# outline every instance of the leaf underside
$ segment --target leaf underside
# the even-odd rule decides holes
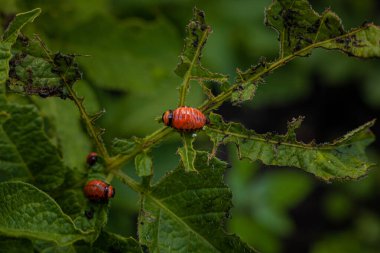
[[[170,173],[162,180],[153,187],[150,192],[142,195],[142,208],[140,211],[138,229],[140,242],[148,246],[151,252],[254,252],[254,250],[244,243],[235,235],[229,235],[224,232],[224,225],[225,221],[229,216],[229,211],[232,206],[230,189],[223,183],[223,175],[225,171],[226,164],[215,158],[208,160],[208,156],[206,152],[197,152],[195,165],[199,173],[186,173],[182,165]]]
[[[282,135],[277,135],[269,133],[265,134],[259,134],[252,130],[248,130],[238,123],[233,122],[229,123],[224,122],[221,116],[213,113],[210,116],[211,125],[205,130],[213,142],[215,146],[228,143],[234,143],[237,147],[239,157],[249,159],[253,161],[258,160],[262,161],[265,165],[290,166],[300,168],[312,174],[325,181],[357,179],[365,175],[373,164],[368,162],[365,153],[365,149],[370,143],[374,141],[374,136],[369,128],[374,125],[374,121],[369,122],[348,133],[344,136],[330,143],[319,144],[311,143],[307,144],[297,141],[295,131],[301,124],[302,118],[295,119],[288,123],[288,130],[286,134]]]

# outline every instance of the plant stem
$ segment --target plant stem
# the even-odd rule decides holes
[[[115,170],[111,173],[114,175],[118,177],[122,182],[126,184],[132,189],[137,192],[144,192],[145,190],[143,187],[130,177],[120,170]]]
[[[107,168],[109,172],[112,172],[117,170],[127,162],[141,152],[149,150],[153,145],[161,141],[168,135],[173,132],[173,129],[168,127],[164,127],[145,137],[140,144],[135,147],[131,152],[125,155],[120,155],[113,157]]]
[[[95,143],[97,150],[99,153],[104,159],[107,165],[110,161],[110,158],[106,148],[104,144],[96,130],[92,122],[90,117],[87,113],[82,103],[83,99],[78,98],[75,92],[72,87],[67,82],[64,75],[60,73],[60,76],[64,82],[66,88],[67,88],[69,95],[70,99],[72,99],[78,108],[82,119],[86,126],[88,132],[90,136]],[[45,44],[38,35],[35,35],[35,37],[39,42],[41,46],[49,60],[52,65],[56,66],[55,62],[54,61],[51,57],[51,53],[50,51]]]

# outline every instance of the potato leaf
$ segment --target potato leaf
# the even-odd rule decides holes
[[[76,81],[80,79],[82,75],[75,60],[75,55],[70,55],[59,53],[52,54],[38,39],[30,39],[24,36],[20,36],[12,49],[12,58],[10,61],[10,70],[7,85],[10,91],[16,92],[28,95],[38,95],[45,98],[54,96],[64,99],[68,97],[68,93],[65,85],[73,86]]]
[[[266,11],[266,23],[278,31],[280,43],[280,59],[293,54],[304,56],[310,54],[312,49],[319,47],[330,49],[338,49],[350,55],[363,58],[376,57],[380,57],[380,28],[372,24],[365,24],[359,28],[355,28],[347,32],[344,29],[340,18],[328,8],[321,15],[313,10],[310,4],[307,0],[275,0]]]
[[[16,16],[10,24],[5,32],[2,37],[0,44],[0,70],[1,68],[0,75],[0,104],[6,100],[4,96],[5,92],[5,83],[8,78],[9,66],[9,61],[11,57],[11,53],[10,51],[12,46],[15,42],[19,33],[23,26],[24,26],[28,23],[33,21],[42,11],[38,8],[28,12],[17,14]]]
[[[20,237],[34,239],[40,239],[48,241],[52,241],[60,245],[68,245],[76,241],[81,240],[86,238],[86,234],[76,228],[72,220],[65,214],[62,211],[56,202],[48,195],[30,184],[19,182],[5,182],[0,184],[0,214],[0,233],[5,236]]]
[[[180,56],[180,61],[177,66],[175,72],[179,76],[185,79],[180,88],[180,105],[184,105],[184,98],[189,88],[189,80],[210,81],[220,83],[224,83],[228,81],[228,76],[212,72],[205,68],[201,65],[202,51],[209,35],[212,31],[210,26],[205,21],[205,16],[204,12],[194,7],[193,16],[186,28],[186,35],[184,48]]]
[[[182,164],[175,170],[170,173],[158,183],[152,187],[150,191],[142,195],[141,208],[140,212],[138,229],[140,242],[148,246],[151,252],[254,252],[254,250],[244,243],[235,235],[229,235],[224,232],[224,224],[227,217],[232,206],[230,189],[223,183],[223,175],[226,168],[226,164],[215,158],[208,160],[208,156],[206,152],[198,152],[196,157],[195,163],[198,173],[186,173]]]
[[[240,158],[246,158],[252,161],[259,160],[267,165],[290,166],[300,168],[326,181],[339,180],[348,180],[360,178],[365,175],[373,164],[368,162],[365,153],[365,149],[370,143],[374,141],[374,136],[369,128],[375,124],[373,120],[351,131],[344,136],[330,143],[316,144],[313,142],[307,144],[297,141],[295,131],[301,124],[302,118],[295,119],[288,124],[288,130],[286,134],[282,135],[277,135],[269,133],[265,134],[259,134],[252,130],[248,130],[238,123],[233,122],[229,123],[224,122],[221,116],[213,113],[210,116],[211,125],[205,131],[214,143],[215,146],[231,142],[237,144],[238,154]]]

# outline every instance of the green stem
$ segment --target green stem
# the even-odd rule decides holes
[[[82,119],[86,126],[86,128],[90,136],[95,143],[97,150],[99,153],[104,159],[107,165],[110,161],[110,158],[106,148],[104,144],[92,123],[90,116],[87,113],[85,109],[81,100],[77,96],[74,90],[73,89],[67,82],[64,75],[61,74],[60,76],[64,82],[66,88],[67,88],[69,95],[70,99],[72,99],[78,108]],[[49,59],[50,63],[55,66],[57,66],[56,65],[51,57],[51,53],[50,51],[38,35],[35,35],[35,37],[39,42],[46,55]]]
[[[122,182],[126,184],[132,189],[137,192],[144,192],[145,190],[145,188],[144,188],[134,180],[130,177],[124,173],[120,170],[116,170],[112,172],[112,174],[118,177]]]
[[[245,81],[253,83],[259,80],[264,76],[278,68],[286,64],[290,61],[299,56],[301,56],[306,53],[312,49],[316,48],[321,47],[325,44],[335,40],[340,39],[351,36],[351,35],[356,33],[366,28],[364,27],[355,30],[349,33],[336,37],[327,40],[312,44],[298,51],[297,51],[290,55],[283,57],[269,65],[264,69]],[[205,113],[208,113],[216,109],[227,100],[231,98],[233,92],[239,85],[239,83],[235,83],[228,89],[217,96],[206,101],[198,108]]]
[[[112,172],[117,170],[127,162],[133,158],[138,154],[143,151],[147,151],[148,150],[154,145],[158,143],[163,140],[166,136],[173,132],[173,129],[168,127],[163,127],[150,135],[144,138],[142,142],[138,145],[129,153],[125,155],[119,155],[115,157],[113,157],[107,168],[109,172]]]

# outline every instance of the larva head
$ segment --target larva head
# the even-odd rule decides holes
[[[114,197],[115,193],[115,188],[113,186],[109,185],[108,188],[108,194],[107,198],[109,199]]]
[[[171,110],[167,110],[162,116],[162,120],[166,126],[171,126],[172,124],[173,115],[173,111]]]

